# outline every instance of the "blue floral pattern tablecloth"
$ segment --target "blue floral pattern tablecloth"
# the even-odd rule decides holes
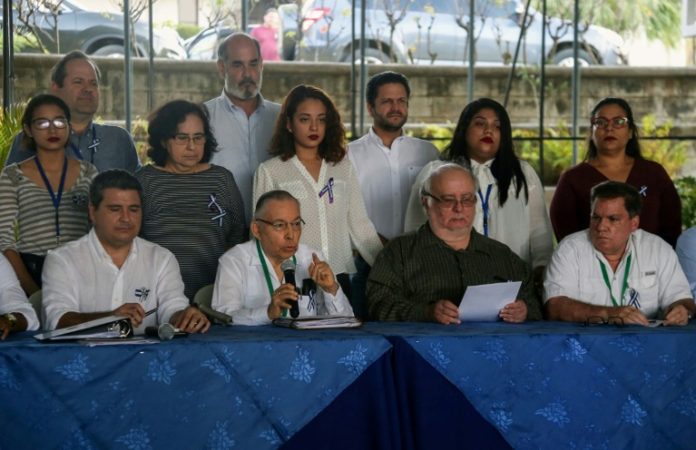
[[[405,324],[383,330],[379,324],[374,331],[402,339],[460,390],[482,416],[497,428],[514,449],[649,449],[696,448],[696,326],[651,329],[635,326],[621,328],[606,326],[588,328],[573,324],[545,323],[514,325],[498,323],[487,323],[445,327],[431,324]],[[394,370],[400,370],[398,360]]]
[[[35,342],[31,337],[14,338],[0,343],[0,419],[0,449],[40,448],[83,449],[117,448],[139,450],[166,448],[197,449],[276,449],[305,425],[392,346],[381,336],[345,330],[306,333],[269,327],[234,327],[229,329],[213,329],[209,334],[150,345],[87,347],[76,343],[48,344]]]

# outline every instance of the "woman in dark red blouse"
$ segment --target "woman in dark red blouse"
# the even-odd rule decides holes
[[[592,187],[601,182],[608,180],[625,182],[637,188],[642,196],[643,205],[640,217],[640,228],[658,235],[674,247],[681,230],[681,204],[672,180],[660,164],[645,159],[641,156],[637,129],[629,103],[622,99],[609,97],[600,101],[592,110],[591,121],[591,132],[585,161],[561,174],[550,208],[550,217],[558,242],[569,234],[588,228],[590,219],[590,191]]]

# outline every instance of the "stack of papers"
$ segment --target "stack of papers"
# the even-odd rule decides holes
[[[278,318],[273,321],[274,325],[282,327],[298,329],[320,329],[343,328],[354,328],[359,327],[363,324],[361,321],[352,316],[325,316],[321,317],[313,317],[293,319],[291,318]]]

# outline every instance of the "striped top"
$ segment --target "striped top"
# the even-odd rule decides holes
[[[214,283],[219,259],[224,252],[236,244],[247,240],[243,201],[232,173],[223,167],[211,164],[209,169],[192,174],[176,174],[163,171],[151,165],[143,166],[135,175],[143,185],[143,222],[140,234],[142,238],[158,244],[170,250],[177,257],[185,287],[185,294],[190,300],[201,287]]]
[[[56,235],[55,212],[51,197],[45,186],[39,186],[25,176],[17,163],[6,166],[0,177],[0,247],[0,251],[11,249],[21,253],[29,253],[37,255],[45,255],[48,251],[58,247],[59,243]],[[88,162],[80,161],[80,171],[77,179],[70,189],[64,191],[59,207],[60,244],[80,238],[89,231],[88,208],[89,188],[91,181],[97,174],[97,169]],[[15,239],[15,222],[18,227],[18,239]]]

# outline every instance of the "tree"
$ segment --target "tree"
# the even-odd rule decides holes
[[[43,53],[48,53],[53,49],[58,52],[61,52],[58,30],[58,20],[62,6],[63,0],[24,0],[15,3],[14,8],[19,26],[14,31],[19,35],[27,38]]]
[[[599,25],[612,30],[623,36],[631,35],[643,29],[648,39],[661,41],[668,47],[675,47],[681,38],[680,34],[681,0],[631,0],[630,5],[624,0],[580,0],[580,19],[587,24]],[[547,15],[561,17],[572,21],[573,15],[573,2],[569,0],[547,0]],[[535,0],[535,8],[541,9],[541,0]]]

